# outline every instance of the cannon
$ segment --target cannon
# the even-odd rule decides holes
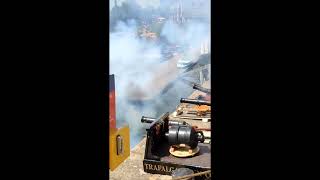
[[[143,123],[152,123],[158,119],[154,118],[142,116],[141,121]],[[172,120],[168,121],[169,126],[174,125],[186,125],[188,124],[184,121],[177,121]]]
[[[181,98],[180,102],[183,103],[188,103],[198,105],[204,105],[211,106],[211,102],[209,101],[200,100],[194,99]]]
[[[203,142],[205,138],[203,132],[183,121],[174,121],[169,119],[169,113],[167,112],[157,118],[148,117],[142,116],[141,121],[143,123],[148,123],[150,127],[146,128],[147,134],[144,157],[143,163],[144,171],[148,173],[170,175],[172,174],[172,170],[177,168],[186,167],[196,171],[205,171],[211,169],[210,161],[211,153],[211,145]],[[205,177],[199,177],[195,179],[201,180]],[[193,163],[187,163],[186,156],[188,161]]]
[[[160,139],[164,137],[166,139],[170,146],[173,146],[183,144],[191,148],[192,149],[197,147],[199,141],[203,143],[205,139],[202,131],[199,131],[184,121],[178,121],[168,120],[169,113],[168,112],[164,114],[159,118],[158,119],[149,117],[142,116],[141,121],[143,123],[147,123],[151,124],[151,127],[157,124],[161,126],[156,127],[154,135],[157,133],[158,137],[152,137],[155,139]],[[165,125],[168,124],[168,126]]]
[[[211,90],[203,87],[200,85],[195,83],[193,86],[193,89],[195,89],[208,94],[211,94]]]

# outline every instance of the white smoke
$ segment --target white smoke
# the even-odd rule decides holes
[[[136,0],[137,3],[143,8],[151,8],[149,7],[153,8],[151,7],[155,8],[159,7],[160,3],[160,0]]]
[[[137,33],[137,26],[136,21],[132,20],[128,22],[117,22],[116,31],[110,34],[110,73],[115,74],[117,121],[117,125],[121,126],[125,123],[129,124],[131,135],[131,144],[136,144],[140,136],[146,132],[141,129],[142,125],[140,121],[142,115],[154,117],[156,115],[154,110],[150,109],[147,111],[145,107],[143,111],[139,106],[131,104],[130,99],[133,96],[146,96],[150,91],[145,85],[149,82],[154,75],[152,71],[159,63],[161,58],[160,47],[154,43],[138,38]],[[135,94],[131,94],[134,90]],[[136,92],[142,93],[138,95]]]
[[[170,43],[177,44],[183,44],[189,46],[193,46],[199,48],[200,48],[200,44],[206,40],[209,39],[210,33],[210,25],[206,23],[197,21],[188,21],[186,24],[180,25],[170,20],[165,23],[162,30],[161,35],[167,38],[167,39]]]
[[[117,77],[118,86],[125,88],[117,90],[118,96],[123,97],[128,94],[128,90],[132,90],[132,88],[139,88],[143,89],[144,85],[148,82],[153,75],[152,69],[154,69],[155,65],[159,64],[161,57],[160,47],[154,43],[138,38],[136,21],[132,20],[126,23],[120,21],[116,27],[116,32],[110,34],[110,73],[115,74]],[[143,91],[147,94],[147,89]]]

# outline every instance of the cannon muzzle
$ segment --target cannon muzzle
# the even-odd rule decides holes
[[[155,121],[157,119],[154,118],[142,116],[141,121],[143,123],[151,123]]]

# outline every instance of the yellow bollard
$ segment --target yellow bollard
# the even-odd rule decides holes
[[[109,140],[109,167],[111,171],[112,171],[120,165],[125,159],[129,157],[130,153],[130,133],[129,128],[128,126],[124,126],[124,127],[116,129],[110,129]]]

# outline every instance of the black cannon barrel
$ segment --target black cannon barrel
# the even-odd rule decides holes
[[[156,118],[142,116],[141,121],[143,123],[151,123],[157,120]],[[167,123],[169,123],[169,125],[185,125],[188,124],[184,121],[179,121],[171,120]]]
[[[198,84],[194,84],[193,87],[193,89],[195,89],[208,94],[211,94],[211,90],[203,87],[202,86]]]
[[[143,123],[151,123],[155,121],[159,121],[157,120],[161,121],[165,121],[163,120],[169,117],[169,112],[166,113],[162,114],[158,119],[156,118],[142,116],[141,121]]]
[[[155,121],[157,119],[155,118],[154,118],[142,116],[141,121],[143,123],[151,123]]]
[[[201,105],[206,105],[211,106],[211,102],[209,101],[200,100],[194,99],[181,98],[180,102],[183,103],[187,103]]]

